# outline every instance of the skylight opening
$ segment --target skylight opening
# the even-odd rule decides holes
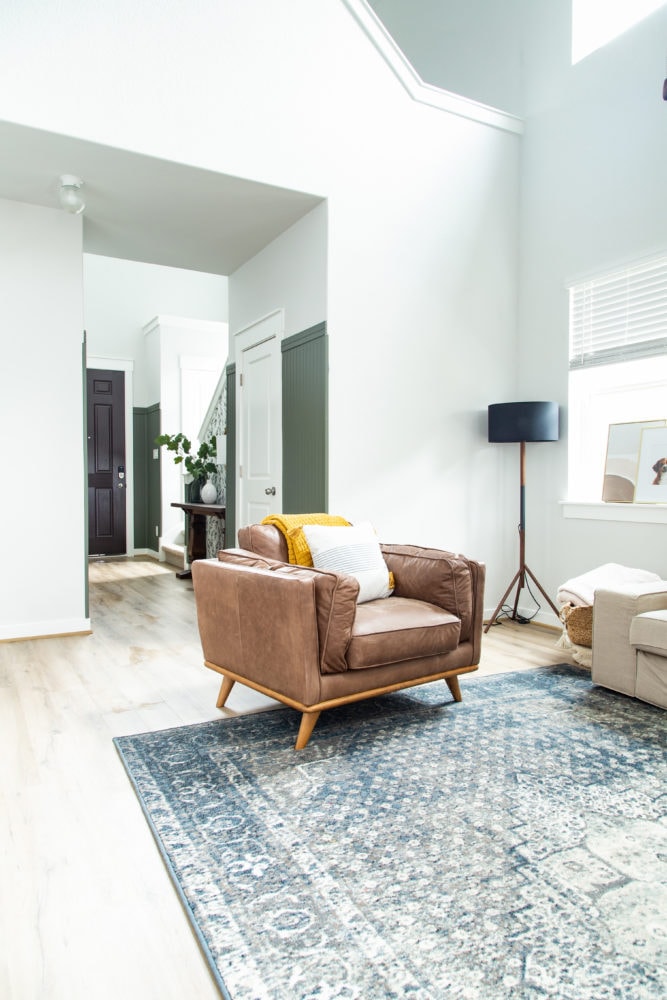
[[[573,65],[619,36],[665,4],[666,0],[572,0],[572,61]]]

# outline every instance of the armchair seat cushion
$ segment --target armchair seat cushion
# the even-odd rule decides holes
[[[643,651],[667,657],[667,610],[657,610],[649,612],[645,612],[635,616],[631,621],[629,638],[632,645]]]
[[[458,647],[462,623],[458,617],[433,604],[409,598],[391,597],[371,601],[358,605],[346,656],[348,668],[353,671],[448,653]]]

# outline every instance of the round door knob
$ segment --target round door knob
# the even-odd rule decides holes
[[[276,490],[275,486],[271,486],[273,487],[267,488],[265,490],[265,494],[268,495],[274,495],[276,494]]]

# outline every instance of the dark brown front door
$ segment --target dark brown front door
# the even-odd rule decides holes
[[[127,472],[125,463],[124,372],[87,369],[87,433],[88,457],[89,555],[117,555],[126,553],[126,504]]]

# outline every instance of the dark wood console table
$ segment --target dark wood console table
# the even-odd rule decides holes
[[[189,517],[189,527],[187,545],[187,557],[190,564],[195,560],[205,558],[207,554],[206,545],[206,517],[218,517],[224,524],[226,512],[226,507],[222,505],[187,502],[171,502],[172,507],[182,509]],[[176,574],[179,579],[191,578],[191,569],[187,569]]]

